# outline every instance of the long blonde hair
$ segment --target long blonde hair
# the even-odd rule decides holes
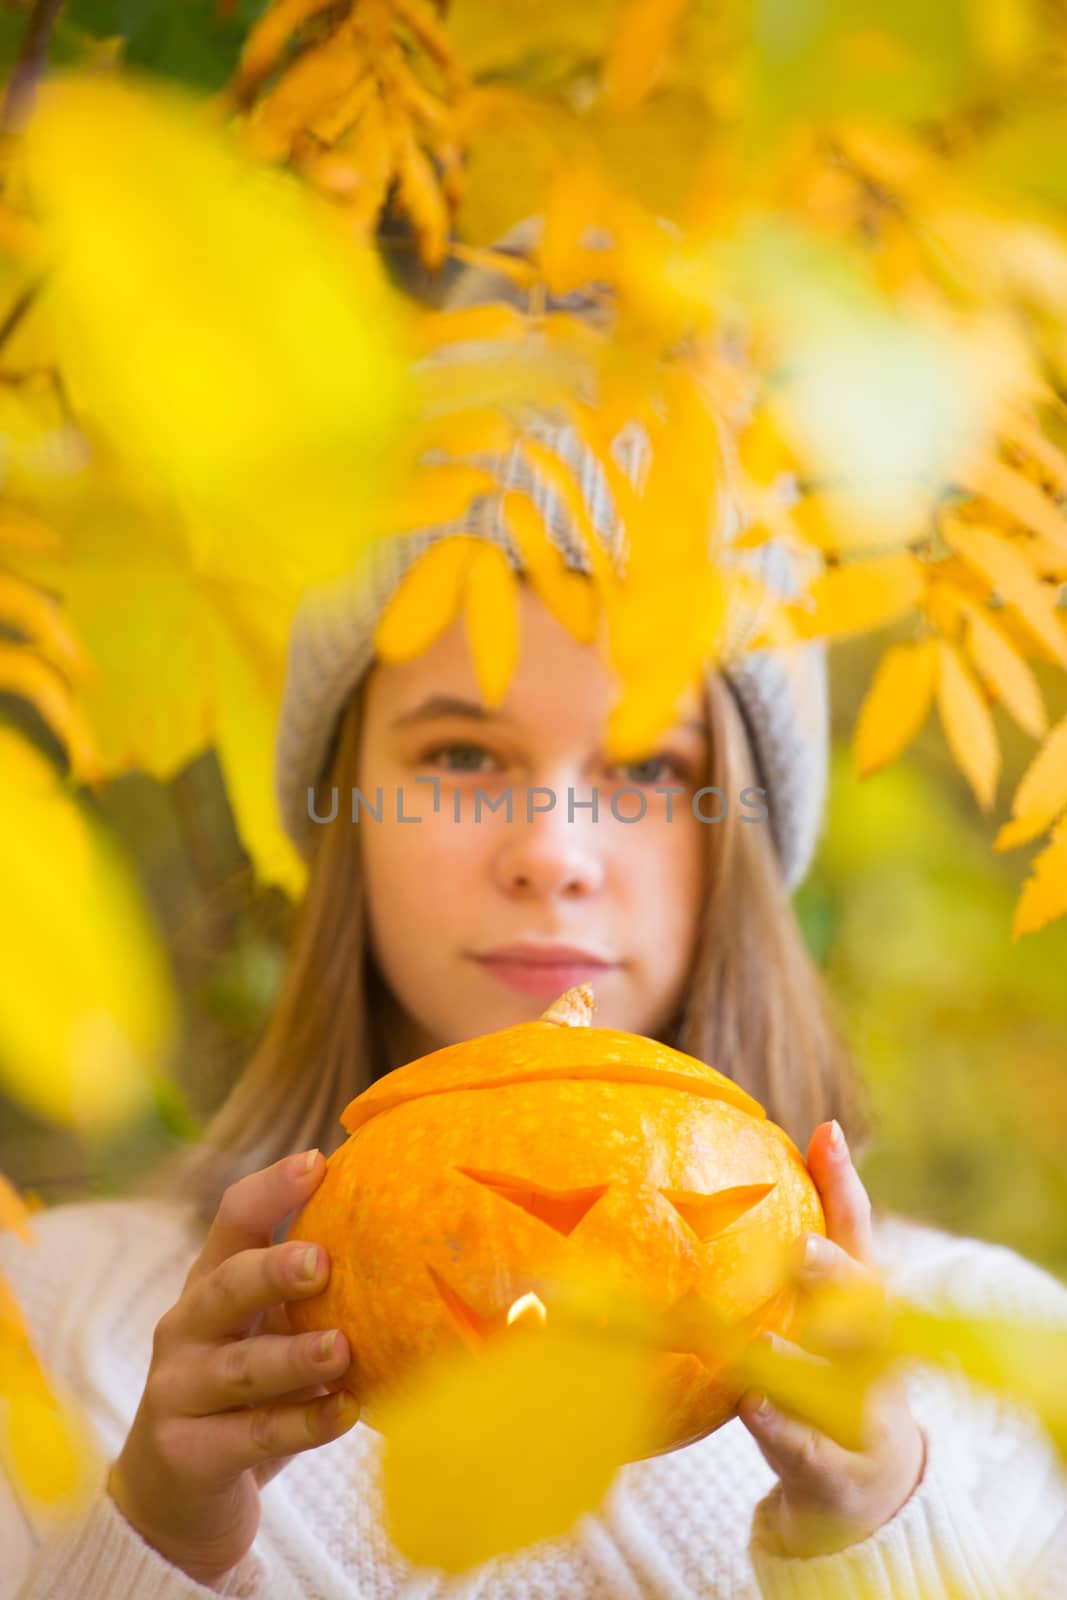
[[[306,890],[297,912],[292,948],[278,998],[252,1057],[195,1146],[164,1163],[141,1187],[194,1203],[205,1222],[214,1215],[223,1190],[236,1179],[293,1152],[316,1146],[328,1154],[344,1140],[339,1118],[348,1101],[400,1061],[390,1060],[381,1021],[387,994],[367,949],[365,890],[358,831],[339,806],[336,820],[315,827]],[[854,1150],[867,1132],[866,1112],[858,1076],[833,999],[806,946],[781,878],[770,827],[743,822],[732,806],[719,824],[705,826],[708,894],[684,1001],[662,1040],[713,1065],[753,1094],[803,1151],[815,1125],[831,1117],[839,1118]],[[707,781],[731,795],[759,782],[740,712],[722,676],[710,668],[706,680],[711,755]],[[366,677],[354,689],[336,729],[324,782],[346,794],[357,784]]]

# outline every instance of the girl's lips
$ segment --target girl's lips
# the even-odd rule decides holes
[[[542,962],[534,963],[515,958],[474,958],[492,976],[505,985],[520,992],[532,995],[555,997],[567,989],[588,982],[595,985],[616,968],[614,964],[567,959],[549,963]]]

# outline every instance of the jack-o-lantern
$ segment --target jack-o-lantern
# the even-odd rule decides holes
[[[339,1327],[348,1337],[353,1359],[344,1381],[373,1427],[376,1399],[441,1350],[506,1337],[518,1309],[553,1315],[535,1289],[557,1275],[609,1272],[655,1308],[702,1311],[746,1338],[768,1329],[788,1333],[796,1306],[785,1252],[802,1231],[825,1232],[820,1199],[795,1144],[738,1085],[696,1058],[636,1034],[589,1025],[594,1003],[588,984],[562,995],[541,1018],[438,1050],[384,1075],[347,1105],[342,1120],[351,1137],[331,1155],[323,1181],[290,1227],[290,1236],[322,1243],[332,1261],[326,1291],[289,1307],[296,1331]],[[739,1395],[703,1341],[657,1352],[654,1357],[662,1395],[665,1451],[700,1439],[734,1415]]]

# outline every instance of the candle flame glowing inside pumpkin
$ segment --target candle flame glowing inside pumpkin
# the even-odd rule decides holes
[[[537,1294],[532,1291],[527,1291],[514,1300],[507,1310],[506,1321],[508,1327],[520,1322],[524,1324],[544,1326],[547,1320],[547,1309]]]

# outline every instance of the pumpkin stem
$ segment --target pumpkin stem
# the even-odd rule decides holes
[[[588,982],[569,989],[553,1002],[549,1008],[540,1017],[539,1021],[561,1026],[589,1026],[596,1007],[592,987]]]

